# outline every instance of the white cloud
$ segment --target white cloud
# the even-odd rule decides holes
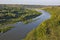
[[[60,0],[0,0],[0,4],[38,4],[49,5],[54,5],[52,4],[56,5],[54,4],[59,5],[60,5]]]

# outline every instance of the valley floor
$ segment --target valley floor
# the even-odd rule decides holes
[[[51,14],[51,18],[43,22],[35,29],[28,33],[28,34],[24,40],[60,40],[60,7],[49,7],[42,9],[50,13]]]

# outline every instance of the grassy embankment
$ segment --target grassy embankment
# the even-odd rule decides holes
[[[12,29],[14,27],[12,26],[6,26],[1,28],[0,29],[0,33],[4,33]]]
[[[38,26],[38,27],[30,32],[29,32],[27,36],[24,40],[60,40],[60,7],[49,7],[42,10],[45,10],[51,14],[51,18],[43,22],[39,25]]]
[[[41,15],[41,13],[34,10],[31,10],[19,7],[14,7],[2,6],[4,7],[0,8],[0,33],[3,29],[3,32],[7,31],[12,28],[11,26],[7,27],[8,26],[2,27],[4,25],[11,24],[21,21],[21,22],[28,23],[28,20],[30,20],[40,15]]]

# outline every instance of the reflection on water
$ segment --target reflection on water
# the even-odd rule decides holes
[[[47,19],[50,18],[50,14],[49,13],[42,10],[36,10],[43,13],[42,15],[30,20],[29,19],[25,25],[23,22],[18,22],[15,24],[12,25],[16,27],[11,30],[3,34],[1,34],[0,39],[1,40],[22,40],[28,33],[29,32],[35,28],[42,22]]]

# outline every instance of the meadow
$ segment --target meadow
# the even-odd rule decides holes
[[[42,10],[44,10],[50,13],[51,16],[50,19],[47,20],[38,25],[37,28],[33,29],[32,31],[28,33],[26,37],[25,36],[24,40],[60,40],[60,7],[58,6],[52,6],[54,7],[50,7],[42,8]]]

